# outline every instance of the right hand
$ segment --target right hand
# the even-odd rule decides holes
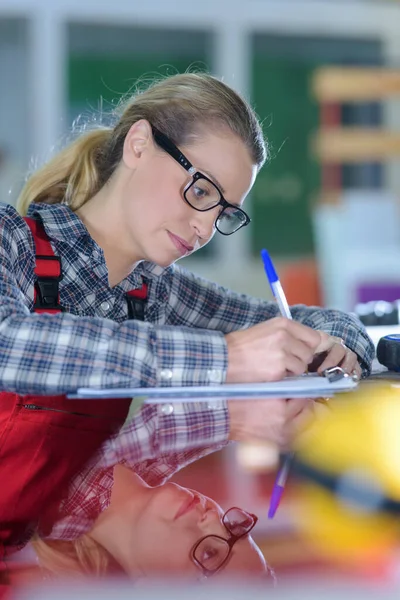
[[[228,407],[230,422],[230,434],[229,439],[242,442],[261,443],[269,442],[278,445],[280,449],[288,449],[294,438],[308,428],[314,419],[314,400],[307,398],[284,399],[280,398],[266,398],[268,399],[244,400],[228,400]]]
[[[321,333],[298,322],[282,317],[276,317],[246,329],[232,332],[225,335],[228,351],[228,366],[226,382],[231,383],[261,382],[276,381],[282,379],[287,375],[300,375],[306,371],[321,343]]]

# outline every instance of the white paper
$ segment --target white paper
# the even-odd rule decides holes
[[[121,388],[107,389],[82,388],[78,389],[76,394],[68,396],[72,398],[97,398],[140,397],[145,398],[146,403],[164,402],[199,401],[206,399],[233,399],[275,397],[308,397],[331,396],[338,392],[355,389],[359,384],[347,375],[337,381],[331,382],[325,377],[313,374],[308,374],[303,376],[289,377],[277,382],[259,383],[224,384],[207,386]]]

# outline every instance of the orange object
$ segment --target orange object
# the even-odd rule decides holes
[[[347,126],[343,127],[321,129],[311,138],[311,145],[312,151],[321,162],[334,163],[357,163],[365,161],[380,161],[400,156],[400,134],[396,132],[387,131],[370,127],[354,127]]]
[[[322,67],[315,70],[312,82],[312,86],[313,94],[319,102],[360,102],[375,101],[391,97],[400,95],[400,69],[392,69],[357,67]]]
[[[322,306],[322,295],[317,264],[314,259],[306,259],[286,264],[279,268],[281,283],[288,301],[289,305],[298,304],[304,304],[314,306]]]

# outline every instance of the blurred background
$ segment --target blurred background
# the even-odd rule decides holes
[[[102,0],[0,0],[0,201],[14,203],[27,171],[39,166],[65,139],[73,124],[102,118],[137,83],[190,68],[211,71],[249,98],[262,120],[272,157],[259,176],[246,207],[253,222],[230,239],[216,236],[208,248],[185,261],[190,269],[233,289],[268,298],[270,294],[259,258],[260,248],[267,248],[275,260],[290,303],[304,302],[371,314],[380,301],[380,315],[389,313],[398,324],[397,301],[400,297],[400,222],[399,211],[400,177],[400,2],[396,0],[145,0],[115,0],[109,3]],[[259,515],[258,539],[278,573],[303,573],[309,566],[314,574],[318,565],[318,553],[296,534],[289,508],[297,499],[289,491],[274,521],[266,520],[268,502],[278,457],[275,448],[243,447],[206,458],[180,475],[177,480],[211,494],[225,506],[237,504]]]
[[[187,260],[191,268],[231,287],[260,296],[269,293],[260,269],[259,250],[265,246],[276,259],[290,302],[322,303],[351,311],[358,302],[398,299],[400,285],[396,270],[400,241],[396,197],[400,188],[400,174],[396,164],[400,148],[399,74],[392,71],[400,67],[399,4],[398,0],[248,0],[190,1],[149,0],[145,2],[118,0],[113,2],[62,0],[55,3],[45,0],[0,0],[0,200],[14,202],[27,170],[41,164],[64,140],[72,125],[103,116],[141,78],[142,84],[152,78],[193,68],[212,71],[251,100],[263,122],[272,158],[259,177],[247,206],[253,223],[231,239],[216,237],[209,249]],[[372,79],[357,83],[352,74],[326,68],[373,67]],[[371,235],[376,237],[376,249],[371,248]],[[387,258],[382,266],[381,253]]]

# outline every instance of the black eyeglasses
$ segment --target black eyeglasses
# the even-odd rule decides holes
[[[215,225],[216,229],[223,235],[231,235],[243,227],[250,223],[250,218],[242,209],[226,201],[221,192],[213,181],[195,169],[191,163],[170,139],[153,126],[152,128],[153,134],[155,142],[167,153],[174,159],[190,174],[192,179],[185,187],[183,191],[183,196],[186,202],[194,209],[201,212],[205,212],[220,206],[223,208],[216,220]]]
[[[220,536],[211,534],[200,539],[193,547],[190,555],[192,560],[202,571],[204,576],[208,577],[214,574],[218,571],[226,564],[234,546],[237,541],[249,533],[254,527],[258,521],[258,517],[237,507],[233,507],[223,515],[222,522],[229,534],[229,538],[224,538]]]

